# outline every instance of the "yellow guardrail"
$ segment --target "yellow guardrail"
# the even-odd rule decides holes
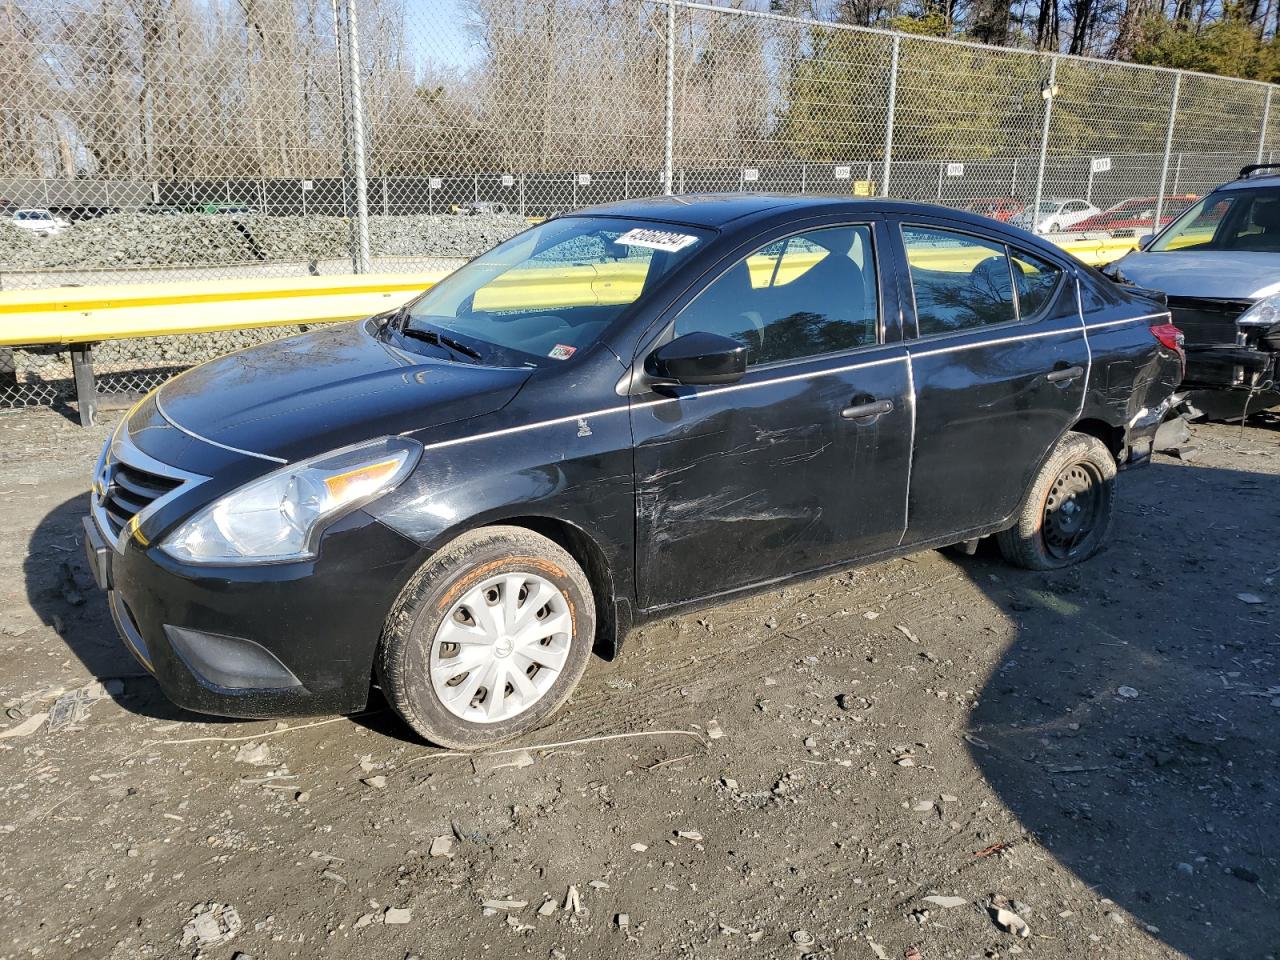
[[[360,318],[391,309],[438,281],[446,271],[426,273],[268,279],[247,279],[131,285],[108,285],[0,292],[0,346],[41,345],[67,345],[116,339],[210,332],[251,327],[333,322]]]
[[[1100,266],[1115,260],[1138,247],[1138,238],[1084,237],[1058,240],[1052,237],[1047,237],[1050,241],[1083,262],[1095,266]]]
[[[245,279],[129,285],[104,285],[0,292],[0,346],[49,345],[62,346],[118,339],[200,333],[252,327],[326,323],[360,318],[394,308],[447,275],[442,272],[268,279]],[[474,305],[487,309],[629,302],[638,294],[646,266],[643,262],[622,260],[606,265],[583,265],[510,271],[479,291]],[[1065,238],[1058,245],[1088,264],[1102,264],[1136,248],[1137,239]],[[806,255],[787,257],[773,282],[785,282],[819,257]],[[765,285],[774,268],[773,259],[755,256],[747,261],[753,280]],[[948,259],[946,248],[938,248],[939,261]]]

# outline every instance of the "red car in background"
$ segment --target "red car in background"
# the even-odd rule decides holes
[[[1128,199],[1071,227],[1071,232],[1101,231],[1115,234],[1128,231],[1132,234],[1141,231],[1151,231],[1154,225],[1157,201],[1156,197]],[[1159,225],[1165,226],[1191,206],[1199,197],[1193,194],[1164,196]]]
[[[989,198],[971,201],[963,208],[967,211],[1005,223],[1025,209],[1025,203],[1013,198]]]

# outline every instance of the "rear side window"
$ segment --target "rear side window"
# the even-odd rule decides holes
[[[768,244],[733,265],[705,288],[675,319],[674,336],[697,332],[713,332],[736,340],[748,347],[748,365],[811,357],[876,343],[878,335],[878,296],[870,226],[861,225],[823,228]]]
[[[903,225],[902,233],[916,306],[918,333],[922,336],[954,332],[972,328],[1015,321],[1017,317],[1010,264],[1003,245],[956,232],[924,227]]]
[[[1013,249],[1011,253],[1014,281],[1017,291],[1017,304],[1020,317],[1026,319],[1040,313],[1049,302],[1062,276],[1062,271],[1056,266],[1035,256]]]

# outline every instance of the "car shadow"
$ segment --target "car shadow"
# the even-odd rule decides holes
[[[1280,882],[1280,766],[1276,737],[1280,716],[1266,688],[1280,681],[1280,626],[1268,577],[1280,571],[1279,475],[1160,463],[1124,476],[1111,545],[1080,567],[1047,574],[1019,571],[981,556],[963,560],[967,572],[1018,627],[1017,636],[988,680],[971,717],[970,750],[975,764],[1028,833],[1092,890],[1127,911],[1153,936],[1191,958],[1264,955],[1280,946],[1280,913],[1275,898]],[[1263,594],[1263,604],[1240,600],[1240,593]]]
[[[190,712],[173,705],[161,691],[158,684],[124,646],[115,629],[104,594],[96,587],[83,552],[81,519],[87,514],[87,493],[64,501],[43,517],[30,537],[23,565],[24,584],[29,604],[44,624],[52,628],[93,677],[103,681],[118,679],[124,681],[122,692],[112,695],[119,705],[135,714],[167,721],[224,723],[223,719]]]

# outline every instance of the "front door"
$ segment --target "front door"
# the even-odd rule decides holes
[[[773,240],[727,266],[645,345],[636,360],[669,338],[703,330],[734,337],[748,347],[748,372],[742,380],[730,386],[672,388],[632,398],[632,418],[637,499],[637,575],[640,606],[649,609],[728,592],[897,546],[905,527],[905,499],[911,442],[911,416],[907,358],[894,323],[886,344],[874,226],[859,224],[827,227]]]
[[[922,543],[1000,522],[1014,513],[1047,452],[1080,415],[1090,362],[1072,276],[1065,267],[1046,258],[941,224],[901,224],[901,231],[917,328],[908,345],[916,401],[916,428],[906,543]]]

